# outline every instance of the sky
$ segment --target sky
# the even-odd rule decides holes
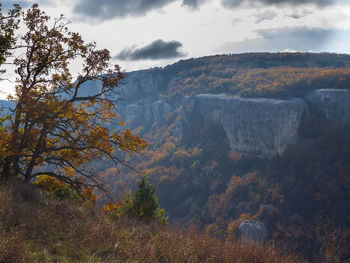
[[[8,8],[14,3],[20,4],[24,9],[36,2],[50,17],[57,17],[62,13],[71,21],[70,30],[79,32],[87,42],[95,41],[98,47],[109,49],[113,57],[113,63],[119,64],[124,71],[130,71],[164,66],[183,59],[219,54],[226,54],[263,51],[270,52],[323,52],[350,53],[350,0],[40,0],[36,1],[24,0],[0,0],[4,9]],[[11,89],[7,87],[1,89]]]

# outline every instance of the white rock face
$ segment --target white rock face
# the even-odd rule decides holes
[[[141,105],[135,104],[130,104],[126,106],[125,111],[125,120],[129,123],[131,124],[138,121],[143,117],[144,111],[143,107]]]
[[[138,71],[130,73],[121,85],[120,84],[121,96],[122,98],[128,101],[134,101],[135,99],[139,99],[157,93],[162,86],[161,83],[162,77],[158,74],[156,74],[151,71]]]
[[[262,243],[266,242],[268,234],[268,231],[264,223],[257,221],[246,220],[242,222],[241,222],[239,226],[239,228],[241,236],[241,242],[244,243],[254,242],[258,243]]]
[[[146,126],[150,127],[153,124],[161,125],[166,117],[171,111],[175,110],[179,113],[175,120],[175,128],[172,135],[180,137],[187,122],[191,121],[194,113],[199,113],[206,119],[216,120],[221,123],[229,140],[231,151],[239,152],[246,155],[269,157],[283,153],[289,143],[293,143],[298,137],[298,130],[302,119],[308,110],[308,105],[329,119],[350,127],[350,90],[330,89],[323,89],[310,92],[301,99],[285,100],[259,98],[251,99],[225,95],[203,94],[192,96],[187,96],[174,102],[171,105],[164,100],[160,100],[159,92],[167,87],[166,79],[158,70],[147,70],[130,73],[124,84],[120,85],[120,94],[114,95],[113,99],[120,99],[119,109],[122,117],[127,123],[128,127]],[[88,82],[79,93],[80,97],[94,94],[100,90],[101,82]],[[0,116],[8,114],[7,107],[12,103],[0,102]],[[169,82],[177,80],[173,79]]]
[[[285,150],[286,146],[292,142],[297,138],[299,125],[308,106],[300,99],[287,100],[267,99],[248,99],[231,96],[223,95],[200,94],[192,97],[187,97],[184,101],[187,114],[189,114],[192,109],[202,114],[205,119],[212,119],[221,122],[229,140],[231,150],[245,154],[266,157],[270,157],[277,154],[281,154]]]
[[[125,107],[124,111],[125,121],[132,126],[137,126],[152,123],[160,124],[172,110],[171,105],[163,101],[159,100],[151,104],[130,104]]]
[[[322,113],[328,119],[335,121],[344,125],[350,126],[350,90],[340,89],[322,89],[313,91],[304,98],[310,103],[310,105],[316,108],[316,110]]]
[[[167,115],[172,111],[172,109],[171,105],[167,103],[160,100],[158,100],[151,105],[153,115],[153,119],[156,124],[158,124],[163,120],[164,120]]]

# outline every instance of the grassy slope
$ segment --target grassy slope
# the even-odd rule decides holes
[[[102,213],[91,203],[74,204],[70,201],[54,201],[45,199],[30,187],[19,184],[15,186],[1,186],[0,195],[0,263],[21,262],[160,262],[238,262],[261,263],[266,262],[273,263],[282,262],[286,263],[301,262],[294,257],[281,258],[273,246],[265,247],[259,247],[252,245],[243,246],[236,242],[228,240],[224,242],[207,236],[194,233],[184,233],[170,228],[153,224],[147,224],[128,219],[113,220],[107,215]]]

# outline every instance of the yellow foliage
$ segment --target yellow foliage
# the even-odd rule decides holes
[[[118,201],[117,203],[113,203],[113,201],[111,201],[109,202],[103,206],[103,210],[107,212],[115,211],[120,207],[124,204],[123,203],[122,201]]]
[[[53,193],[56,188],[62,186],[63,184],[62,182],[51,176],[47,175],[39,175],[33,183],[35,185],[39,187],[42,191],[50,193]]]
[[[96,203],[96,196],[93,192],[91,188],[85,188],[82,193],[83,198],[85,198],[87,200],[92,201],[90,202]]]

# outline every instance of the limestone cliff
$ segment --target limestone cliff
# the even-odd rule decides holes
[[[305,99],[311,106],[319,112],[323,114],[326,118],[340,123],[344,125],[350,126],[350,90],[340,89],[322,89],[313,91],[306,96]]]
[[[169,104],[161,100],[157,100],[156,102],[150,103],[128,104],[122,111],[123,115],[124,113],[124,118],[128,125],[132,127],[139,126],[143,126],[155,123],[155,124],[160,125],[161,123],[172,110],[172,106]]]
[[[130,73],[128,78],[120,86],[118,94],[120,114],[130,128],[135,128],[139,126],[151,127],[153,125],[163,126],[164,121],[171,112],[175,113],[173,136],[181,137],[184,125],[191,121],[191,117],[195,112],[201,114],[204,118],[218,121],[222,124],[230,143],[231,150],[250,155],[269,157],[283,152],[289,144],[297,140],[298,136],[298,129],[303,116],[308,113],[309,106],[329,119],[350,126],[350,90],[340,89],[321,89],[308,92],[298,98],[288,100],[261,98],[244,98],[228,95],[201,94],[190,96],[180,97],[170,102],[164,94],[175,77],[170,74],[164,76],[158,68],[153,70],[139,71]],[[81,95],[88,95],[100,88],[100,83],[92,82],[83,87]],[[13,103],[0,101],[1,115],[9,114],[8,108]]]
[[[266,99],[245,99],[233,96],[205,94],[201,94],[191,97],[186,97],[183,101],[185,111],[189,117],[193,111],[199,112],[205,119],[210,119],[218,121],[222,124],[230,143],[230,147],[232,151],[239,152],[246,154],[260,156],[272,156],[276,154],[281,154],[285,149],[287,145],[294,141],[298,135],[298,129],[303,116],[306,112],[307,106],[303,100],[299,99],[288,100]]]
[[[163,78],[161,74],[156,70],[144,70],[146,71],[140,70],[142,71],[137,71],[129,73],[125,81],[119,85],[120,95],[123,100],[132,101],[148,98],[151,96],[156,95],[163,86]]]
[[[184,125],[191,120],[192,113],[196,112],[200,114],[206,119],[218,120],[222,125],[230,142],[230,149],[245,154],[266,157],[270,157],[277,154],[282,154],[288,145],[298,140],[298,129],[303,117],[307,114],[309,106],[333,120],[346,125],[350,125],[350,91],[337,89],[322,89],[300,94],[299,98],[285,99],[259,98],[244,98],[228,95],[200,94],[192,96],[178,97],[169,101],[165,95],[176,75],[166,74],[158,69],[132,72],[121,87],[121,112],[129,127],[133,128],[140,126],[162,125],[169,113],[175,111],[177,115],[174,124],[173,135],[178,137],[182,135]]]
[[[185,124],[191,121],[191,117],[195,112],[201,114],[204,118],[218,121],[222,124],[230,143],[231,150],[242,154],[269,157],[278,154],[282,154],[288,144],[295,142],[298,138],[298,129],[303,117],[308,113],[309,106],[333,120],[346,125],[350,125],[350,90],[328,89],[315,90],[306,94],[301,98],[287,100],[263,98],[243,98],[227,95],[201,94],[193,96],[188,96],[171,103],[159,99],[159,91],[165,89],[160,75],[156,72],[148,72],[140,71],[131,75],[126,83],[122,87],[120,110],[124,120],[130,128],[141,126],[161,125],[171,111],[176,111],[178,115],[175,121],[173,135],[180,137]]]

